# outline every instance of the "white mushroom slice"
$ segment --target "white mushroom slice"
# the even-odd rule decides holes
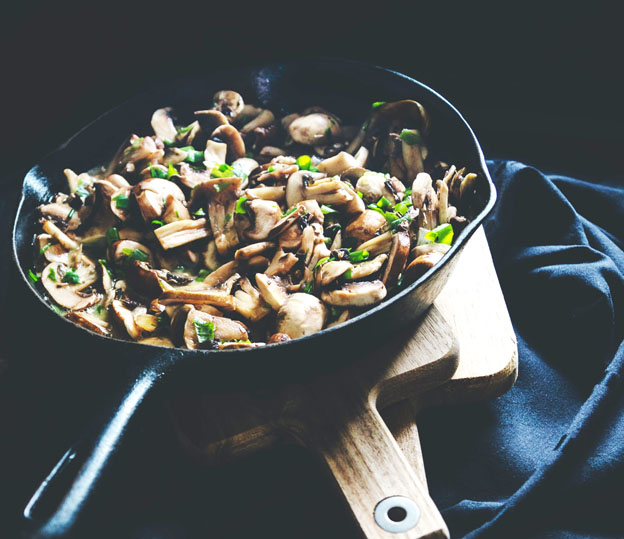
[[[329,261],[324,264],[317,270],[316,277],[316,284],[320,287],[325,286],[337,279],[353,268],[352,263],[342,260],[338,261]]]
[[[340,249],[342,246],[342,231],[338,230],[335,235],[330,247],[330,250]]]
[[[165,108],[157,109],[153,114],[151,120],[151,125],[156,135],[163,141],[174,142],[176,138],[177,132],[171,114],[172,110],[169,106]]]
[[[349,223],[344,230],[345,233],[345,237],[352,237],[357,239],[360,243],[369,241],[379,235],[381,231],[387,228],[387,220],[381,213],[370,209],[365,209],[359,216]]]
[[[424,254],[432,252],[436,252],[444,254],[452,247],[446,244],[438,243],[425,243],[427,244],[418,245],[411,250],[411,257],[415,258]]]
[[[151,137],[139,137],[133,134],[130,138],[128,146],[123,150],[120,165],[126,165],[140,161],[160,162],[164,154],[163,150],[158,148],[153,138]]]
[[[221,285],[238,272],[239,268],[238,261],[232,260],[217,268],[209,275],[204,280],[202,283],[197,282],[191,285],[189,285],[198,288],[213,287]]]
[[[222,113],[227,117],[234,118],[241,112],[244,106],[244,100],[240,94],[231,90],[221,90],[213,95],[214,108]]]
[[[350,275],[345,277],[346,280],[353,281],[368,277],[380,271],[383,265],[388,258],[388,254],[380,254],[374,258],[358,264],[354,265]]]
[[[119,189],[112,193],[110,201],[110,208],[112,213],[122,222],[127,220],[130,215],[130,209],[129,205],[131,193],[131,187],[127,186]]]
[[[257,273],[255,276],[256,283],[263,298],[274,310],[279,310],[286,301],[288,297],[285,286],[279,278],[271,277],[261,273]]]
[[[252,227],[246,231],[246,235],[249,239],[259,241],[266,239],[271,231],[281,219],[282,213],[278,204],[274,201],[258,200],[249,200],[246,204],[246,208],[252,222]]]
[[[244,142],[238,130],[233,126],[228,124],[217,127],[212,133],[211,138],[217,138],[226,143],[228,148],[227,157],[230,162],[236,160],[245,156],[246,151]]]
[[[409,284],[415,281],[427,272],[431,268],[443,258],[444,253],[435,251],[431,251],[420,255],[410,262],[404,272],[404,284]]]
[[[240,129],[243,134],[251,133],[250,132],[259,127],[265,127],[271,124],[275,121],[275,117],[273,113],[269,110],[265,109],[257,116],[251,121],[245,125]]]
[[[417,175],[412,184],[412,192],[411,196],[414,207],[419,209],[423,207],[426,198],[432,188],[432,179],[430,175],[424,172]]]
[[[261,342],[237,341],[230,342],[221,342],[218,344],[219,350],[231,350],[240,349],[253,348],[260,347],[265,345],[265,343]]]
[[[274,242],[264,241],[248,245],[237,250],[234,255],[234,259],[238,261],[243,261],[248,260],[255,256],[259,255],[268,251],[276,248],[276,244]]]
[[[41,281],[44,287],[53,300],[62,307],[73,310],[82,310],[94,305],[101,300],[101,296],[97,293],[85,294],[81,293],[82,290],[94,283],[97,279],[97,270],[93,264],[83,266],[76,269],[73,273],[77,274],[79,282],[75,284],[68,282],[63,282],[64,275],[66,267],[58,262],[53,262],[45,267],[42,272]]]
[[[67,249],[77,249],[79,246],[78,242],[77,242],[68,236],[58,228],[55,224],[48,220],[44,220],[42,224],[43,230],[57,240],[61,245]]]
[[[259,292],[245,276],[240,281],[240,290],[236,291],[234,295],[235,301],[235,310],[244,317],[254,322],[263,318],[271,312],[271,308],[266,303]]]
[[[214,241],[210,241],[207,245],[203,255],[204,266],[208,269],[212,271],[216,270],[220,264],[218,257],[218,252]]]
[[[295,293],[288,298],[279,309],[277,314],[276,331],[287,335],[292,339],[314,334],[322,330],[324,326],[327,316],[327,309],[319,299],[311,294],[301,293]]]
[[[321,173],[314,173],[306,171],[298,171],[293,173],[289,176],[286,191],[286,202],[289,207],[291,207],[297,203],[311,197],[306,194],[306,187],[307,185],[325,177],[325,175]]]
[[[167,224],[182,220],[191,220],[191,215],[187,208],[183,203],[176,199],[171,195],[168,196],[165,202],[165,210],[162,218],[163,222]]]
[[[206,219],[203,218],[195,220],[191,219],[186,219],[172,222],[154,230],[154,234],[164,250],[166,250],[190,243],[199,239],[210,237],[210,230],[206,225]]]
[[[100,335],[110,335],[110,324],[109,324],[95,315],[82,311],[79,312],[75,311],[70,311],[64,316],[70,321]]]
[[[363,200],[367,204],[376,203],[380,200],[382,196],[391,202],[400,200],[405,192],[405,187],[400,181],[395,178],[389,178],[380,173],[368,171],[358,178],[356,185],[356,190],[362,193]]]
[[[389,231],[363,243],[358,246],[355,250],[364,250],[368,251],[371,257],[384,253],[388,253],[391,249],[392,245],[392,233]]]
[[[209,200],[208,213],[215,242],[219,254],[223,256],[236,247],[240,243],[237,231],[234,226],[234,221],[235,209],[237,198],[234,191],[230,190],[230,193],[223,192]]]
[[[320,162],[317,167],[320,172],[330,176],[340,174],[344,171],[358,165],[354,157],[346,152],[342,151],[335,155]]]
[[[406,179],[408,181],[424,171],[422,145],[419,131],[413,129],[411,130],[403,130],[410,134],[406,137],[402,132],[401,139],[403,160],[405,165],[406,173]]]
[[[384,299],[387,293],[385,285],[380,281],[376,280],[371,282],[355,282],[347,284],[338,289],[329,291],[324,291],[321,296],[322,300],[329,305],[343,307],[363,307],[373,305]]]
[[[410,246],[411,240],[407,231],[400,231],[393,235],[392,246],[385,272],[382,278],[382,282],[390,289],[394,287],[398,280],[399,276],[405,267],[407,262],[410,251]]]
[[[164,211],[167,197],[171,195],[175,199],[181,203],[184,203],[185,197],[181,189],[173,182],[162,178],[150,178],[150,179],[139,182],[133,189],[138,206],[144,221],[148,223],[161,217]]]
[[[115,264],[122,264],[127,258],[132,256],[133,258],[148,262],[151,266],[153,258],[151,251],[141,243],[132,240],[122,239],[115,242],[109,247],[109,258],[113,260]]]
[[[288,129],[289,134],[293,141],[302,144],[312,146],[323,145],[329,142],[333,137],[336,138],[340,137],[341,133],[340,125],[334,119],[326,114],[318,113],[313,113],[297,118],[291,122]]]
[[[368,159],[369,153],[368,149],[364,146],[361,146],[357,152],[355,153],[354,157],[356,164],[356,166],[361,167],[365,167],[366,163]]]
[[[289,252],[287,253],[280,249],[275,252],[275,254],[269,265],[264,272],[268,276],[279,275],[284,276],[288,274],[292,268],[300,260],[294,254]],[[312,227],[306,227],[303,232],[308,229],[312,230]]]
[[[232,161],[232,167],[236,172],[240,172],[248,176],[251,172],[253,170],[259,166],[259,163],[255,160],[251,158],[245,157],[241,157]]]
[[[162,161],[163,165],[167,167],[171,164],[172,165],[178,165],[185,161],[188,155],[188,152],[176,147],[172,147],[167,149],[164,156]]]
[[[227,310],[234,310],[234,300],[233,296],[219,289],[209,290],[189,290],[182,287],[171,290],[164,291],[159,300],[162,305],[177,304],[205,305],[205,304],[223,308]]]
[[[286,156],[287,154],[286,150],[278,147],[266,145],[258,153],[258,157],[263,160],[272,159],[278,158],[276,157]]]
[[[152,333],[158,328],[158,317],[152,314],[143,313],[134,315],[135,326],[138,328],[142,335]]]
[[[201,330],[203,324],[212,324],[212,328],[214,332],[214,339],[217,341],[229,341],[248,340],[248,335],[246,327],[240,322],[232,320],[228,318],[215,316],[194,309],[190,309],[184,327],[183,339],[186,346],[191,349],[199,349],[213,346],[212,342],[208,343],[204,340],[206,336]]]
[[[245,192],[245,196],[250,200],[260,199],[263,200],[279,202],[285,199],[286,190],[286,186],[268,186],[264,187],[259,187],[247,189]]]
[[[169,347],[173,348],[174,346],[173,342],[169,338],[161,336],[153,336],[135,341],[141,344],[150,345],[156,346]]]
[[[227,144],[210,140],[208,140],[204,152],[204,166],[210,171],[216,166],[226,162],[227,149]]]

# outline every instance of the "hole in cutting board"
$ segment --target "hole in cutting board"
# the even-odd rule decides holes
[[[396,522],[402,522],[406,518],[407,514],[406,510],[403,507],[395,506],[390,508],[387,512],[388,517],[391,521]]]

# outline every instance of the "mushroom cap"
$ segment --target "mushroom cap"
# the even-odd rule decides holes
[[[211,137],[220,139],[227,144],[227,157],[230,162],[244,157],[246,152],[245,144],[241,135],[237,129],[233,126],[228,124],[229,125],[222,125],[218,127],[212,132]]]
[[[289,297],[279,310],[277,314],[276,332],[286,334],[293,339],[316,333],[323,329],[327,315],[327,309],[317,297],[310,294],[302,293],[295,293]]]
[[[345,307],[351,306],[356,307],[363,307],[373,305],[381,301],[388,294],[385,285],[378,280],[367,282],[355,282],[347,284],[338,289],[329,291],[324,291],[321,296],[324,302],[332,306]]]
[[[265,200],[257,199],[255,200],[248,200],[246,203],[247,212],[252,216],[253,226],[245,232],[249,239],[259,241],[266,239],[273,228],[281,219],[282,212],[277,202]]]
[[[289,134],[293,141],[302,144],[312,146],[327,144],[333,137],[338,137],[342,134],[340,127],[336,121],[328,115],[323,113],[313,113],[294,119],[290,124],[288,128]]]
[[[213,98],[214,104],[214,108],[222,113],[227,117],[234,118],[241,112],[244,106],[244,100],[240,94],[231,90],[221,90],[214,94]]]
[[[344,231],[345,237],[354,237],[361,243],[367,242],[377,236],[382,229],[387,226],[387,222],[384,216],[379,212],[370,209],[366,209],[354,219],[351,221]]]
[[[151,122],[152,127],[155,133],[161,140],[165,140],[171,142],[175,141],[177,133],[173,120],[171,107],[164,107],[156,110],[152,115]]]
[[[82,310],[94,305],[101,299],[100,295],[94,292],[87,294],[80,292],[97,281],[98,275],[96,266],[85,257],[81,257],[85,262],[75,269],[75,273],[79,276],[80,282],[75,284],[66,283],[62,282],[62,276],[64,273],[66,266],[58,262],[53,262],[49,264],[43,269],[41,280],[44,287],[48,293],[57,304],[65,308],[73,310]]]
[[[393,235],[392,246],[385,272],[382,278],[382,282],[389,288],[393,288],[397,282],[400,274],[403,270],[407,262],[410,251],[411,240],[408,231],[400,231]]]

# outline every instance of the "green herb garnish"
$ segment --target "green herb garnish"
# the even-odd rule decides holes
[[[185,161],[192,163],[198,163],[204,161],[204,153],[200,151],[195,150],[194,146],[186,146],[188,147],[179,148],[187,153]]]
[[[76,194],[82,199],[86,199],[89,195],[90,193],[84,188],[80,186],[73,192]]]
[[[305,285],[304,290],[305,293],[311,294],[314,287],[313,281],[310,281]]]
[[[81,280],[79,275],[74,268],[69,268],[62,278],[62,282],[72,284],[80,284]]]
[[[221,178],[230,177],[235,176],[233,168],[226,164],[222,164],[214,167],[211,171],[211,177],[216,178]]]
[[[107,260],[103,259],[98,259],[98,261],[107,272],[110,278],[114,280],[114,276],[112,270],[109,268]]]
[[[180,135],[184,134],[190,131],[194,127],[195,123],[194,122],[185,127],[182,127],[177,130],[177,134]]]
[[[168,172],[159,167],[155,167],[154,166],[150,167],[150,173],[152,177],[156,178],[167,179],[168,177]]]
[[[284,212],[281,217],[284,218],[288,216],[298,209],[298,207],[297,206],[293,206],[293,207]]]
[[[203,282],[207,276],[212,272],[206,268],[202,268],[199,272],[197,278],[196,276],[195,281],[199,282]]]
[[[311,166],[311,157],[308,155],[302,155],[297,158],[296,163],[298,166],[300,170],[309,170]]]
[[[214,188],[217,193],[219,193],[223,191],[229,187],[231,183],[232,182],[222,182],[224,183],[219,183],[214,185]]]
[[[227,225],[230,220],[232,219],[232,215],[231,213],[227,213],[225,217],[224,224],[225,225]]]
[[[407,129],[403,129],[400,135],[400,139],[404,142],[409,145],[417,145],[422,143],[422,138],[418,130],[412,129],[413,130]]]
[[[343,275],[346,280],[348,280],[352,279],[352,269],[348,269]]]
[[[323,205],[323,203],[320,207],[321,210],[323,214],[327,215],[328,214],[334,214],[339,213],[338,210],[335,209],[328,205]]]
[[[164,222],[159,220],[152,220],[151,222],[152,226],[156,227],[157,228],[164,226]]]
[[[361,250],[357,251],[354,251],[349,253],[349,258],[352,263],[356,263],[366,261],[369,257],[369,252],[365,250]]]
[[[271,172],[275,171],[275,167],[272,165],[271,165],[267,168],[266,172],[270,173]]]
[[[435,243],[439,243],[449,245],[451,245],[453,237],[454,232],[453,231],[452,225],[447,223],[448,224],[442,224],[430,231],[425,234],[425,238]]]
[[[203,208],[201,208],[197,210],[197,211],[193,213],[194,216],[201,217],[205,217],[206,215],[206,214]]]
[[[130,261],[136,260],[141,261],[145,261],[149,259],[149,255],[143,251],[139,249],[135,249],[123,248],[122,253],[126,255]]]
[[[42,255],[49,249],[52,244],[53,243],[46,243],[40,250],[40,255]]]
[[[173,176],[176,175],[178,175],[178,171],[177,170],[173,165],[172,163],[169,163],[167,174],[166,178],[169,179]]]
[[[247,211],[245,205],[248,199],[246,197],[242,196],[238,200],[235,207],[235,212],[236,214],[240,214],[247,215]]]
[[[51,267],[48,273],[48,278],[54,282],[57,282],[55,269]]]
[[[388,102],[384,101],[378,101],[373,103],[372,104],[372,109],[374,109],[386,104]]]
[[[115,242],[120,240],[119,232],[118,232],[117,228],[113,227],[114,228],[109,228],[106,233],[106,236],[108,244],[111,245]]]
[[[28,272],[28,277],[32,284],[34,284],[38,282],[39,281],[39,277],[34,273],[32,269],[29,269]]]
[[[199,345],[208,341],[212,341],[215,336],[215,324],[210,321],[203,321],[195,318],[193,322],[195,330]]]
[[[392,206],[391,202],[384,196],[383,196],[377,201],[377,206],[383,210],[387,210],[391,208]]]
[[[66,221],[70,221],[73,217],[75,214],[75,209],[71,208],[67,216]]]
[[[128,209],[130,205],[130,201],[127,195],[123,194],[120,194],[116,196],[111,199],[116,202],[116,207],[120,209]]]
[[[314,273],[323,265],[330,260],[330,257],[324,257],[318,260],[318,261],[313,269],[313,273]]]

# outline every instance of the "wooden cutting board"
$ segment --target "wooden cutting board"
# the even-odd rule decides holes
[[[278,443],[300,443],[316,452],[326,464],[367,538],[448,537],[448,530],[427,491],[421,452],[414,420],[416,412],[426,406],[471,401],[495,397],[511,387],[517,375],[517,351],[515,337],[496,276],[483,230],[479,229],[464,249],[455,271],[435,304],[423,319],[394,340],[394,346],[387,345],[341,371],[299,385],[254,395],[247,393],[220,395],[189,394],[172,400],[169,407],[178,435],[186,451],[194,458],[213,465],[233,460]],[[378,409],[383,409],[384,423]]]

